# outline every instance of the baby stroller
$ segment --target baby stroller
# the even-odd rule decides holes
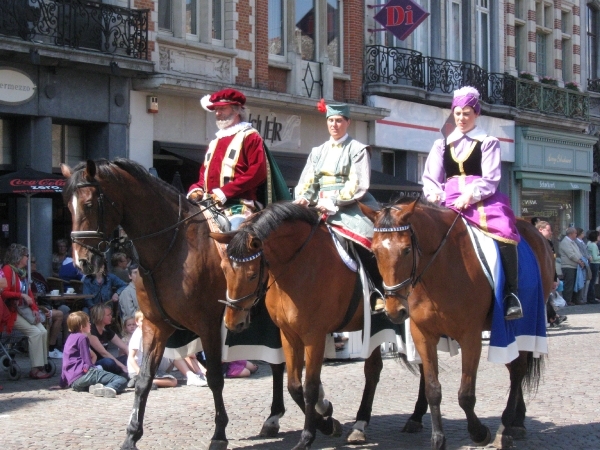
[[[9,379],[15,381],[21,378],[21,371],[20,367],[15,359],[17,353],[23,354],[27,352],[27,336],[18,331],[14,330],[10,333],[6,333],[6,321],[8,314],[8,310],[4,302],[0,298],[0,367],[8,371]],[[56,372],[56,365],[52,360],[48,360],[48,363],[44,366],[45,371],[49,373],[53,376]]]

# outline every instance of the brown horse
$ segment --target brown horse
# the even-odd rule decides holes
[[[386,288],[386,313],[392,321],[408,307],[411,320],[411,333],[422,360],[425,380],[425,391],[432,417],[432,447],[436,449],[446,448],[440,412],[441,386],[438,380],[438,364],[436,346],[442,335],[450,336],[460,343],[462,358],[462,378],[458,396],[459,404],[466,414],[471,439],[478,445],[487,445],[491,439],[489,429],[481,423],[474,411],[476,375],[482,347],[481,332],[490,329],[492,310],[492,289],[480,265],[464,224],[453,211],[416,200],[411,203],[388,206],[377,212],[361,205],[361,209],[375,224],[373,247]],[[494,444],[498,449],[511,445],[512,437],[523,437],[525,433],[524,422],[526,409],[523,397],[523,387],[536,389],[539,379],[543,359],[532,357],[531,352],[519,352],[519,357],[506,365],[510,373],[510,394]],[[518,220],[517,229],[533,251],[541,272],[544,299],[548,298],[553,282],[554,271],[552,253],[546,241],[536,229],[527,222]]]
[[[364,301],[361,289],[355,303],[352,302],[358,275],[347,267],[339,256],[329,231],[320,220],[315,210],[291,203],[275,203],[247,219],[235,235],[210,234],[218,241],[228,244],[228,258],[223,258],[222,265],[227,281],[227,305],[225,324],[231,330],[241,331],[247,324],[250,308],[263,297],[270,315],[281,331],[288,375],[288,391],[305,414],[304,428],[299,442],[293,449],[307,449],[314,440],[317,429],[328,435],[341,435],[340,423],[331,417],[333,406],[325,399],[320,378],[327,334],[336,331],[354,331],[363,329],[364,313]],[[352,432],[348,437],[349,443],[363,443],[366,439],[364,430],[370,421],[373,401],[383,364],[379,347],[366,359],[364,371],[366,381],[361,403]],[[302,384],[302,373],[306,362],[306,377],[304,390]]]
[[[135,449],[137,441],[142,437],[144,412],[153,377],[161,360],[167,340],[177,328],[183,327],[196,333],[201,339],[207,358],[207,382],[213,394],[215,409],[215,431],[209,449],[227,449],[227,441],[225,431],[228,421],[222,394],[224,383],[221,367],[221,324],[224,306],[217,301],[224,295],[226,285],[220,265],[221,257],[209,235],[209,227],[199,208],[189,202],[178,191],[147,172],[142,166],[123,158],[112,162],[104,160],[82,163],[72,170],[63,164],[63,173],[68,179],[64,192],[64,199],[72,214],[73,260],[84,273],[93,273],[101,263],[105,252],[110,246],[110,234],[120,224],[134,244],[139,258],[141,279],[136,284],[138,302],[145,316],[143,324],[143,358],[139,380],[136,384],[134,404],[122,449]],[[283,393],[283,364],[272,366],[274,377],[274,392],[271,414],[261,434],[275,435],[279,427],[277,421],[284,414]]]

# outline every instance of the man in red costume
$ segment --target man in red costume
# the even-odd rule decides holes
[[[228,88],[201,99],[201,103],[204,109],[215,113],[217,125],[219,129],[214,140],[210,142],[203,164],[200,169],[198,182],[190,187],[187,197],[196,202],[209,197],[227,210],[227,215],[248,215],[257,209],[257,189],[267,178],[267,165],[263,141],[259,133],[246,120],[245,104],[246,98],[241,92]]]

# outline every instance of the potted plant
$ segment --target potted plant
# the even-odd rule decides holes
[[[527,80],[534,81],[534,75],[531,73],[525,71],[521,71],[519,74],[519,78],[525,79]]]
[[[547,76],[544,76],[540,78],[540,81],[541,83],[555,86],[558,86],[558,82],[555,78]]]
[[[569,81],[565,83],[565,88],[568,89],[576,91],[579,91],[579,85],[577,82],[573,81]]]

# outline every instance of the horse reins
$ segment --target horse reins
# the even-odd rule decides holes
[[[110,240],[106,240],[104,213],[104,205],[105,199],[113,207],[120,217],[119,222],[121,221],[122,215],[116,205],[102,190],[100,184],[96,181],[80,183],[75,186],[75,190],[90,187],[96,188],[98,192],[98,222],[96,231],[72,231],[71,236],[72,242],[81,246],[96,255],[106,259],[106,254],[109,250],[113,242],[117,241],[121,238],[114,238]],[[179,226],[184,223],[201,214],[206,210],[215,207],[214,202],[187,217],[182,219],[182,208],[181,195],[178,195],[178,218],[176,223],[156,232],[141,236],[133,239],[128,237],[125,243],[133,243],[135,241],[155,237],[165,233],[174,229],[175,231],[166,252],[152,270],[144,269],[135,254],[133,257],[143,275],[149,280],[151,294],[150,298],[161,314],[164,321],[174,328],[181,330],[186,330],[168,315],[164,309],[159,299],[154,279],[153,274],[164,261],[174,246],[179,232]],[[84,239],[101,239],[95,248],[83,242]]]
[[[407,300],[415,286],[419,283],[426,272],[440,252],[461,214],[457,213],[456,217],[447,231],[444,236],[433,255],[419,275],[415,277],[417,266],[417,253],[413,248],[413,263],[410,277],[400,283],[392,286],[387,286],[383,281],[384,294],[387,296],[396,295],[406,300]],[[374,232],[388,233],[389,232],[403,232],[407,230],[411,232],[411,245],[420,251],[417,238],[411,225],[411,224],[401,226],[388,228],[374,228]],[[409,282],[412,289],[407,295],[402,295],[397,292],[405,287]],[[401,210],[393,206],[392,206],[388,208],[398,211]]]
[[[308,244],[314,235],[321,222],[319,219],[313,226],[310,233],[305,240],[288,261],[284,263],[285,267],[283,271],[276,276],[271,283],[267,285],[268,277],[263,280],[265,268],[270,265],[264,256],[263,249],[254,254],[243,258],[229,257],[232,261],[239,263],[243,263],[252,261],[261,257],[259,275],[259,280],[255,291],[238,299],[233,299],[229,297],[228,291],[226,291],[226,300],[217,300],[227,306],[238,311],[249,312],[252,308],[258,304],[260,300],[264,298],[271,287],[279,278],[289,270],[291,263],[298,257]],[[245,308],[238,304],[255,296],[254,300],[250,306]]]

